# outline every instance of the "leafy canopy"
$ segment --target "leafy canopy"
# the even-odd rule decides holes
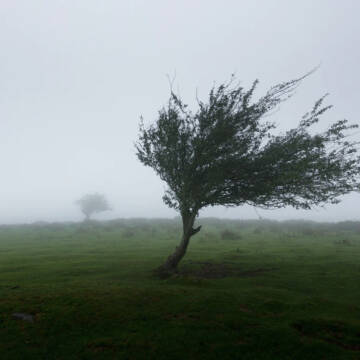
[[[75,202],[80,206],[81,210],[86,217],[89,218],[92,214],[109,210],[111,210],[110,206],[107,201],[107,200],[103,194],[95,193],[91,194],[87,194]]]
[[[360,159],[357,155],[356,143],[347,140],[346,131],[357,127],[357,125],[349,125],[347,120],[337,121],[325,131],[313,134],[310,129],[331,106],[323,106],[325,96],[317,101],[311,111],[305,114],[300,120],[298,126],[282,134],[274,135],[276,123],[267,121],[267,117],[279,104],[288,99],[307,74],[301,78],[273,86],[258,101],[251,101],[258,82],[254,82],[249,90],[245,90],[234,82],[234,77],[227,83],[212,88],[207,102],[198,101],[198,109],[194,114],[173,91],[167,105],[160,110],[157,121],[146,128],[141,120],[139,140],[136,144],[138,158],[144,164],[153,168],[168,187],[163,198],[167,205],[178,210],[182,213],[196,213],[202,208],[215,205],[234,206],[245,204],[266,208],[274,208],[286,206],[308,209],[315,205],[338,202],[338,197],[359,188]]]

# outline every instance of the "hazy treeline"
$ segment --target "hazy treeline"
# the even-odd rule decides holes
[[[280,221],[264,219],[260,220],[218,219],[220,218],[201,218],[199,222],[205,230],[224,230],[228,229],[238,231],[274,232],[280,232],[299,233],[305,235],[314,235],[323,233],[344,232],[351,232],[360,233],[360,221],[323,222],[319,222],[304,220],[288,220]],[[85,223],[69,222],[55,223],[40,221],[29,224],[12,224],[0,225],[0,232],[5,230],[18,229],[31,231],[32,230],[62,231],[67,229],[69,230],[90,232],[93,230],[98,230],[107,232],[124,230],[143,231],[149,231],[149,236],[155,231],[159,231],[163,230],[170,231],[180,231],[182,224],[179,216],[174,218],[158,218],[154,219],[140,218],[122,218],[104,221],[92,220]]]

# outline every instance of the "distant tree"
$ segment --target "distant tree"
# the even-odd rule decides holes
[[[301,78],[275,85],[256,101],[252,101],[252,96],[259,81],[255,81],[249,90],[245,90],[235,82],[234,77],[227,83],[212,88],[207,102],[198,101],[198,109],[195,113],[191,112],[178,95],[172,92],[167,105],[160,110],[157,121],[146,128],[141,119],[139,138],[136,145],[138,159],[145,165],[152,167],[160,177],[168,186],[163,199],[168,206],[179,211],[182,219],[183,234],[179,245],[159,269],[168,272],[175,271],[178,264],[185,254],[191,237],[200,231],[201,226],[193,227],[200,210],[208,206],[223,205],[229,207],[247,204],[262,208],[278,208],[286,206],[309,209],[314,205],[339,202],[339,196],[359,188],[360,161],[355,143],[346,139],[345,132],[358,126],[348,124],[347,120],[341,120],[334,123],[325,131],[316,133],[310,129],[331,106],[323,106],[324,96],[315,102],[314,108],[300,119],[298,126],[284,133],[274,134],[277,124],[268,121],[268,116],[279,104],[288,99],[307,74]]]
[[[111,210],[111,209],[104,195],[102,194],[94,193],[92,194],[87,194],[83,196],[83,197],[76,201],[76,204],[79,205],[81,210],[85,216],[85,220],[89,220],[91,216],[95,213],[103,212],[104,211]]]

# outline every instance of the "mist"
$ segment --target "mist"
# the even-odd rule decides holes
[[[22,223],[40,221],[78,221],[83,217],[75,203],[83,194],[97,192],[105,194],[113,210],[97,215],[97,219],[140,217],[173,217],[178,214],[161,201],[166,186],[151,169],[145,167],[136,159],[134,143],[137,139],[140,115],[147,125],[155,120],[159,110],[166,102],[170,93],[168,77],[174,78],[174,87],[188,105],[196,109],[196,96],[205,99],[211,87],[229,79],[233,72],[247,88],[256,79],[261,80],[256,94],[261,95],[272,85],[299,77],[320,64],[318,70],[304,81],[294,96],[271,117],[283,130],[296,126],[302,115],[313,107],[314,102],[326,93],[330,94],[326,102],[335,106],[322,119],[319,126],[323,128],[339,119],[345,118],[359,125],[359,110],[356,105],[359,98],[360,26],[358,19],[360,4],[357,0],[342,1],[328,0],[292,2],[281,0],[275,2],[261,1],[241,2],[191,1],[139,1],[123,2],[112,0],[101,2],[92,0],[64,1],[17,1],[3,0],[0,7],[0,39],[2,46],[0,60],[0,159],[1,167],[0,200],[0,223]],[[307,211],[288,208],[277,210],[258,210],[261,217],[272,219],[305,219],[323,221],[358,220],[359,194],[353,193],[343,197],[341,203]],[[258,218],[253,208],[244,206],[235,208],[214,207],[203,210],[200,216],[239,219]],[[355,131],[352,140],[360,140],[360,134]]]

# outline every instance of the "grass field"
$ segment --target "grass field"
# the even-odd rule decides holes
[[[120,220],[82,224],[40,224],[0,227],[0,359],[246,359],[360,359],[360,223],[321,224],[296,222],[240,221],[200,219],[203,230],[192,239],[189,250],[181,265],[179,274],[166,279],[159,279],[151,272],[172,252],[180,237],[180,226],[177,220]],[[33,322],[13,317],[15,313],[31,314]]]

